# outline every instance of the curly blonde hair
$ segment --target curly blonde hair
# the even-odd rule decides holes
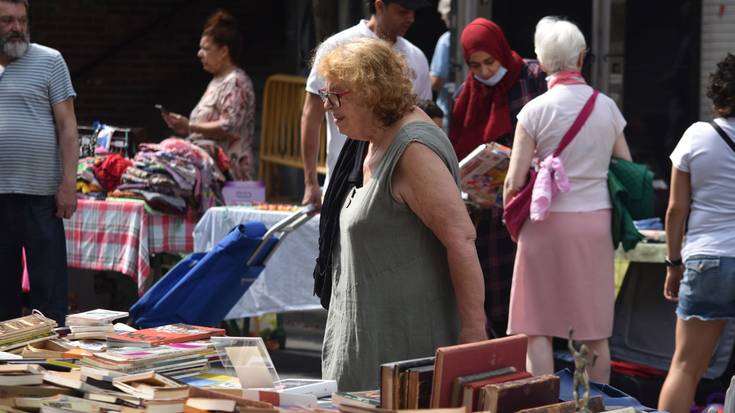
[[[404,58],[392,49],[388,43],[382,40],[363,38],[340,44],[328,50],[319,53],[316,65],[317,72],[324,78],[331,81],[337,81],[345,83],[352,93],[357,96],[363,105],[371,107],[376,118],[385,126],[390,126],[410,111],[415,104],[416,99],[413,93],[410,73]]]

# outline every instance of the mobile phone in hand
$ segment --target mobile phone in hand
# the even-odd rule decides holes
[[[154,107],[159,110],[163,113],[169,113],[169,111],[164,107],[160,104],[155,104]]]

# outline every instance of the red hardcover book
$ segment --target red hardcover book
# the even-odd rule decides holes
[[[108,347],[151,347],[166,344],[183,342],[206,339],[215,336],[223,336],[225,333],[225,329],[196,326],[184,324],[171,324],[157,327],[128,332],[117,334],[109,335],[107,339],[108,343]]]
[[[435,368],[432,386],[431,408],[443,408],[450,407],[453,380],[457,377],[500,369],[506,367],[514,367],[518,373],[525,371],[527,345],[527,337],[523,335],[512,336],[472,343],[438,348],[436,354]]]

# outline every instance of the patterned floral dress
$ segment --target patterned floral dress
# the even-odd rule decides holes
[[[230,158],[230,172],[235,180],[250,180],[254,178],[252,145],[254,136],[255,104],[255,96],[251,80],[244,70],[238,68],[221,78],[212,79],[200,101],[192,111],[190,117],[192,123],[220,121],[222,127],[228,135],[225,140],[215,140],[216,144],[220,146]],[[193,133],[188,138],[194,140],[207,139],[207,137],[197,133]]]

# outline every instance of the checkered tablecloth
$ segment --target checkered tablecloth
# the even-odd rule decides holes
[[[136,280],[140,294],[150,272],[150,254],[165,252],[191,252],[193,248],[193,230],[195,222],[193,218],[153,213],[146,210],[144,202],[133,200],[98,201],[88,200],[79,200],[77,210],[71,219],[64,220],[66,239],[68,266],[83,269],[117,271],[132,277]]]

